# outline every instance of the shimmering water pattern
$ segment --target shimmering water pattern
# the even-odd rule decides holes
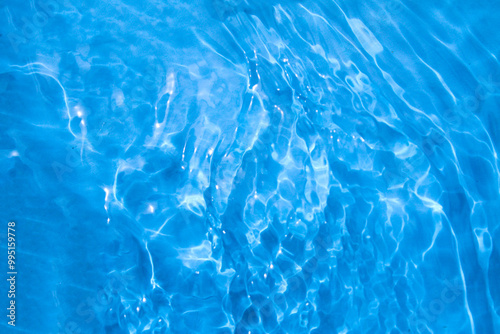
[[[7,324],[7,271],[3,269],[1,333],[59,334],[100,333],[252,334],[271,333],[351,334],[366,333],[500,333],[500,190],[498,150],[500,146],[500,0],[386,0],[382,1],[310,0],[104,0],[8,0],[0,2],[0,204],[2,269],[7,265],[7,222],[17,222],[16,327]]]

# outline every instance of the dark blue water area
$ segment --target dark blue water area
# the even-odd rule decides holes
[[[231,333],[244,334],[277,333],[346,334],[369,333],[500,333],[500,234],[499,161],[496,149],[500,149],[500,2],[491,0],[423,1],[251,1],[247,0],[149,1],[6,0],[0,3],[0,185],[1,333]],[[8,325],[7,223],[16,223],[16,327]]]

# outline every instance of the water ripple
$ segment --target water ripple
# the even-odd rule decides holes
[[[498,245],[499,190],[498,137],[500,92],[498,53],[500,38],[495,25],[498,2],[375,2],[203,0],[191,2],[57,1],[3,5],[0,68],[2,191],[7,192],[5,218],[32,223],[25,233],[26,282],[19,282],[21,290],[33,295],[30,306],[19,296],[25,312],[19,314],[19,329],[36,333],[500,333],[500,292],[495,282],[500,270]],[[41,251],[40,242],[48,243],[55,252]],[[54,269],[53,274],[39,267],[47,261]]]

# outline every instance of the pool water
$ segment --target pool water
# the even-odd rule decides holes
[[[0,324],[1,333],[238,333],[329,333],[500,333],[500,231],[499,162],[496,149],[500,149],[500,2],[491,0],[281,1],[274,0],[130,1],[33,0],[0,3],[0,178],[3,267],[7,266],[7,222],[16,222],[16,327],[8,325],[5,314]],[[8,308],[8,297],[2,292],[3,307]],[[8,282],[2,278],[2,291],[6,291]]]

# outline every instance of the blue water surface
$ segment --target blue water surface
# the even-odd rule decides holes
[[[225,333],[249,334],[268,333],[356,334],[361,333],[500,333],[500,200],[499,196],[500,104],[500,1],[491,0],[421,1],[171,0],[41,0],[23,1],[5,0],[0,5],[0,158],[2,297],[1,333]],[[15,328],[7,324],[7,224],[16,222],[17,254],[17,316]]]

